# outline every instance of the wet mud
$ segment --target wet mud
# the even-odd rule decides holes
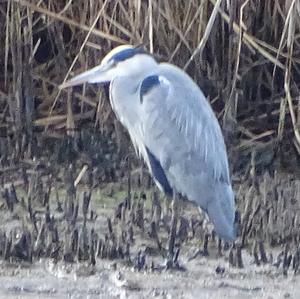
[[[261,182],[258,188],[249,181],[235,185],[239,209],[236,219],[239,235],[235,244],[223,243],[215,234],[205,215],[199,213],[195,205],[186,201],[179,200],[177,225],[172,231],[172,206],[170,200],[162,197],[152,185],[147,173],[128,170],[121,183],[112,183],[100,186],[93,183],[93,172],[88,166],[78,167],[71,165],[58,174],[51,173],[50,168],[38,166],[34,171],[24,170],[22,181],[17,187],[12,181],[2,181],[0,212],[1,218],[0,249],[1,261],[0,282],[2,286],[0,293],[1,298],[137,298],[200,298],[232,298],[298,298],[300,294],[299,267],[300,261],[298,219],[298,180],[276,174],[273,178],[266,174],[261,177]],[[174,241],[173,255],[170,265],[170,231]]]

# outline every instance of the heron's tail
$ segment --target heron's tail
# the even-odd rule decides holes
[[[236,230],[234,222],[235,215],[235,211],[234,194],[230,185],[224,184],[220,184],[218,187],[217,185],[214,194],[214,198],[210,199],[208,204],[207,211],[210,220],[213,224],[216,232],[223,240],[230,242],[235,240],[236,236]]]

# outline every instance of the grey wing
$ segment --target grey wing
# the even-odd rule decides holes
[[[217,120],[209,104],[200,90],[192,80],[184,73],[173,66],[163,65],[157,75],[153,75],[145,78],[141,86],[140,94],[142,109],[140,110],[143,141],[147,147],[161,163],[164,169],[167,170],[178,163],[181,167],[181,172],[185,174],[205,173],[208,180],[215,182],[222,181],[230,184],[226,150],[222,134]]]
[[[148,166],[155,177],[152,160],[154,158],[162,169],[164,173],[168,183],[175,190],[187,196],[189,200],[195,201],[208,213],[211,220],[214,224],[217,232],[226,239],[230,239],[233,234],[234,211],[234,197],[231,187],[226,150],[221,130],[217,120],[209,104],[200,90],[190,77],[181,70],[169,64],[161,64],[157,73],[144,79],[140,89],[141,117],[141,135],[148,154]],[[225,230],[231,232],[226,235]]]

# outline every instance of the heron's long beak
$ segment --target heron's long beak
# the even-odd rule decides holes
[[[109,65],[105,65],[105,66],[100,65],[93,68],[80,74],[69,80],[65,82],[59,86],[61,89],[69,87],[86,83],[106,83],[111,81],[112,79],[112,75],[111,70]]]

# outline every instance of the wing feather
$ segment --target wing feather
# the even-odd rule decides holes
[[[230,185],[230,182],[226,150],[221,131],[217,120],[209,104],[196,84],[184,73],[173,66],[165,64],[161,64],[159,72],[156,73],[160,78],[159,84],[157,84],[143,96],[142,104],[143,108],[141,112],[145,129],[143,140],[153,153],[162,159],[171,159],[175,163],[184,164],[183,162],[179,163],[178,160],[183,159],[185,154],[191,154],[194,163],[198,163],[198,167],[192,167],[197,172],[205,172],[207,176],[216,181],[223,180]],[[173,148],[184,148],[177,152]],[[155,133],[159,130],[159,134]]]

